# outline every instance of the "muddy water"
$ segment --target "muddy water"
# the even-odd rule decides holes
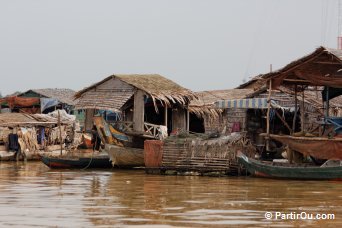
[[[38,162],[31,163],[0,163],[0,227],[14,226],[21,227],[39,226],[62,227],[122,227],[127,226],[156,227],[169,227],[173,226],[186,227],[226,227],[240,225],[249,226],[290,225],[288,226],[311,225],[342,227],[342,182],[317,181],[286,181],[250,178],[223,178],[188,176],[171,176],[145,175],[144,171],[92,170],[75,171],[69,170],[59,171],[51,170]],[[300,219],[292,220],[266,220],[264,215],[266,211],[288,213],[328,213],[336,215],[334,220],[304,220]]]

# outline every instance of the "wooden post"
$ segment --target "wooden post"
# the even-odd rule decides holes
[[[134,131],[139,132],[143,132],[144,130],[144,105],[145,107],[144,100],[144,92],[140,90],[137,90],[134,94],[134,100],[133,119],[133,127]]]
[[[59,130],[60,144],[60,154],[62,157],[62,152],[63,148],[62,139],[61,124],[61,121],[60,112],[58,109],[58,124]]]
[[[329,88],[327,85],[326,90],[326,110],[325,117],[328,118],[329,116]]]
[[[297,105],[298,107],[297,98],[297,85],[295,85],[295,98],[294,96],[295,102],[295,111],[293,119],[292,130],[293,134],[295,131],[296,124],[297,112],[298,108]]]
[[[270,117],[271,101],[272,85],[272,79],[270,79],[269,86],[269,91],[268,98],[267,103],[268,101],[267,114],[267,130],[266,135],[267,133],[266,142],[266,150],[267,150],[271,149],[269,147],[269,143],[270,127]]]
[[[165,104],[164,111],[164,124],[167,128],[168,124],[168,109],[167,104]]]
[[[92,130],[93,126],[93,119],[95,111],[95,109],[86,109],[85,112],[84,128],[85,131],[89,131]]]
[[[187,131],[189,132],[190,116],[190,114],[188,108],[187,110],[187,116],[186,120],[187,118],[186,122],[187,120],[186,127]]]
[[[305,110],[304,103],[304,86],[302,86],[303,92],[302,90],[302,95],[301,110],[301,132],[304,133],[305,121],[304,122],[305,116],[305,112],[304,108]]]
[[[289,130],[290,134],[292,134],[292,130],[288,124],[287,123],[285,119],[279,114],[277,110],[275,112],[278,117],[287,128]]]

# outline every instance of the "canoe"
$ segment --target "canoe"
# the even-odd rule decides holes
[[[242,153],[238,153],[238,162],[243,165],[252,176],[261,177],[280,179],[288,179],[311,180],[342,180],[342,166],[329,166],[325,167],[321,166],[307,166],[299,164],[278,163],[270,162],[259,161],[248,157]]]
[[[122,147],[110,144],[105,144],[105,150],[108,154],[113,166],[124,168],[142,167],[145,165],[144,162],[144,149],[138,148],[126,147]]]
[[[41,161],[46,165],[51,168],[61,169],[62,168],[74,168],[78,169],[93,168],[107,168],[112,167],[112,165],[110,161],[108,156],[83,157],[54,157],[42,156]]]
[[[301,153],[306,156],[309,155],[315,158],[319,159],[323,159],[342,160],[342,138],[332,138],[332,139],[321,137],[300,137],[284,135],[278,135],[270,134],[269,137],[284,144],[286,144],[292,149]],[[261,134],[264,135],[266,134]]]

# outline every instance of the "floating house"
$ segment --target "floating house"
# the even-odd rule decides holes
[[[130,135],[146,138],[158,138],[160,133],[160,126],[167,126],[167,133],[179,130],[189,130],[189,117],[188,106],[191,100],[196,99],[196,95],[191,91],[160,75],[156,74],[142,74],[120,75],[114,74],[76,93],[75,97],[78,101],[75,107],[78,109],[86,109],[85,130],[90,130],[94,124],[92,118],[98,110],[108,110],[118,113],[119,117],[119,121],[114,122],[120,130]]]
[[[74,140],[76,136],[75,121],[75,116],[69,115],[63,110],[59,110],[46,114],[37,114],[15,113],[0,113],[0,160],[10,160],[21,157],[27,159],[40,159],[40,156],[47,154],[47,155],[58,154],[65,152],[66,148],[76,147],[79,143]]]
[[[215,107],[215,103],[221,100],[225,100],[242,99],[247,97],[254,92],[252,89],[228,89],[226,90],[216,90],[196,92],[195,93],[198,98],[191,101],[189,106],[190,114],[190,131],[198,133],[205,133],[210,134],[219,132],[230,133],[234,130],[233,125],[238,122],[242,124],[243,129],[246,122],[244,112],[240,113],[237,109],[233,110],[223,109],[219,109]]]
[[[40,99],[39,100],[39,104],[31,107],[27,107],[27,109],[32,109],[37,108],[36,112],[34,113],[48,113],[53,111],[57,109],[62,109],[66,110],[67,113],[72,113],[74,108],[75,102],[74,98],[75,92],[74,90],[63,88],[47,88],[45,89],[31,89],[27,91],[17,95],[17,97],[24,98]],[[37,107],[39,108],[38,110]]]

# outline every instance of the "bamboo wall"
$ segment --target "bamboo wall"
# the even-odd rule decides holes
[[[224,129],[226,129],[226,133],[231,133],[232,131],[233,124],[237,122],[240,123],[241,128],[241,132],[246,130],[246,122],[247,114],[246,109],[227,109],[222,113],[220,117],[213,119],[205,118],[204,123],[205,129],[205,133],[209,134],[219,132],[221,133]]]

